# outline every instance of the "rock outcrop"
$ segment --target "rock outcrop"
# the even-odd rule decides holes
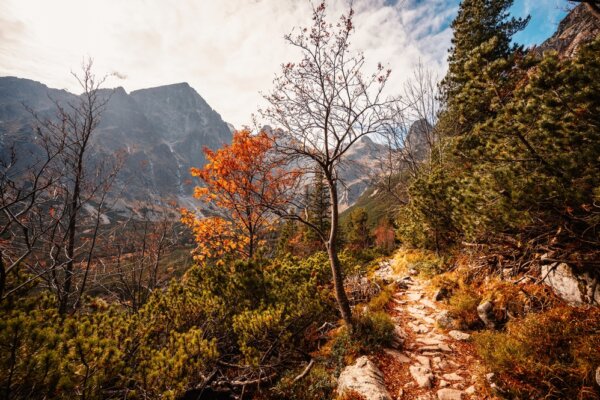
[[[584,3],[577,6],[561,21],[555,34],[553,35],[539,46],[532,50],[540,55],[547,50],[556,50],[562,57],[573,57],[577,50],[581,45],[594,39],[600,34],[600,18],[596,17]]]
[[[552,288],[557,295],[572,304],[591,304],[600,305],[600,282],[598,278],[593,276],[588,272],[578,273],[566,263],[553,263],[541,266],[541,274],[543,282]]]
[[[374,363],[369,360],[367,356],[363,356],[357,359],[355,363],[345,368],[340,375],[338,379],[338,386],[337,391],[340,396],[347,392],[352,391],[362,395],[365,399],[374,400],[392,400],[391,396],[387,390],[383,379],[383,375]]]

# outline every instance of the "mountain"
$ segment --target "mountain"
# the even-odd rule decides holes
[[[600,33],[600,19],[592,12],[587,4],[580,4],[571,10],[567,16],[559,23],[557,30],[554,34],[540,45],[531,50],[540,54],[547,50],[557,50],[562,57],[572,57],[580,45],[590,41],[597,37]]]
[[[355,204],[358,199],[371,184],[375,176],[381,157],[386,154],[386,146],[375,142],[367,136],[365,136],[355,143],[347,152],[339,172],[340,177],[343,184],[338,189],[340,193],[339,198],[340,203],[339,208],[343,211]]]
[[[229,126],[207,103],[197,92],[186,83],[175,84],[134,91],[128,94],[123,88],[103,89],[100,95],[110,97],[93,138],[92,149],[92,158],[106,157],[118,151],[125,152],[125,161],[118,178],[116,190],[121,198],[116,207],[123,210],[132,209],[134,203],[149,200],[159,202],[175,201],[197,207],[192,198],[194,183],[188,169],[193,166],[199,167],[205,164],[203,147],[215,149],[231,141],[232,133]],[[16,143],[18,156],[25,162],[37,151],[32,144],[35,120],[27,108],[33,110],[42,118],[52,118],[55,108],[54,101],[63,104],[77,100],[77,96],[63,90],[52,89],[38,82],[12,77],[0,77],[0,152],[5,151],[11,143]]]

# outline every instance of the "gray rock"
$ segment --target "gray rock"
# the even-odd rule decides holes
[[[451,373],[447,374],[444,374],[443,377],[445,380],[452,381],[461,381],[465,379],[461,377],[461,376],[455,373]]]
[[[443,287],[444,288],[440,288],[434,293],[433,298],[434,301],[441,301],[447,298],[448,298],[449,292],[447,288]]]
[[[477,306],[477,310],[479,317],[484,323],[488,329],[496,329],[496,322],[495,317],[493,313],[493,302],[487,301]]]
[[[470,334],[460,331],[456,330],[452,330],[448,332],[448,334],[449,336],[458,341],[466,341],[470,339]]]
[[[567,263],[554,263],[541,266],[541,274],[544,283],[551,287],[557,295],[572,304],[600,304],[600,282],[598,278],[593,276],[586,272],[578,275]]]
[[[440,340],[435,338],[423,337],[425,338],[417,338],[416,341],[423,344],[428,345],[438,345],[443,343],[444,342]]]
[[[338,386],[337,391],[340,396],[347,391],[354,391],[361,395],[367,399],[380,400],[393,400],[385,386],[383,379],[383,375],[376,365],[369,360],[366,356],[362,356],[352,365],[348,366],[343,370],[338,379]]]
[[[401,363],[410,363],[411,359],[403,353],[397,350],[387,348],[383,350],[386,354],[392,357]]]
[[[419,355],[415,356],[416,359],[421,365],[426,367],[430,369],[431,367],[431,362],[429,358],[421,355]]]
[[[438,390],[437,394],[438,400],[462,400],[463,396],[463,392],[460,390],[447,388],[443,388],[443,389]]]
[[[420,388],[431,388],[433,384],[434,375],[431,373],[431,369],[425,366],[421,365],[414,365],[409,367],[409,371],[414,380]]]
[[[445,310],[438,314],[437,319],[436,317],[436,322],[439,327],[443,329],[449,329],[453,327],[454,327],[455,323],[454,319],[451,315],[449,311]]]

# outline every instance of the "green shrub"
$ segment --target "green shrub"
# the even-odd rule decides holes
[[[358,343],[362,351],[367,353],[372,352],[391,345],[394,339],[394,325],[389,315],[381,311],[369,312],[356,313],[354,320],[354,328],[352,332],[352,339]]]
[[[294,378],[303,371],[301,369],[293,370],[286,374],[269,392],[266,396],[269,400],[313,400],[332,399],[337,385],[333,372],[329,370],[324,366],[320,364],[315,364],[306,376],[298,381],[294,382]]]
[[[466,285],[461,284],[458,289],[455,289],[449,300],[449,310],[451,314],[459,323],[462,327],[472,329],[478,326],[481,322],[477,312],[477,308],[481,301],[481,297],[472,289]]]
[[[386,286],[375,296],[369,301],[368,306],[369,311],[374,312],[379,311],[383,311],[388,303],[392,300],[394,292],[394,284]]]
[[[600,399],[600,392],[594,382],[595,369],[600,365],[600,310],[596,308],[576,308],[561,306],[539,314],[530,314],[525,317],[508,321],[505,332],[493,332],[487,331],[474,335],[477,350],[490,370],[498,374],[501,386],[511,398],[582,399]]]

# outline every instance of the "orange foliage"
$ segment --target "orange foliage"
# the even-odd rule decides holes
[[[383,219],[375,229],[373,233],[375,238],[375,245],[380,248],[389,251],[393,250],[395,243],[395,232],[392,226],[387,219]]]
[[[249,258],[253,257],[257,248],[262,245],[265,234],[271,229],[274,216],[272,210],[285,205],[288,199],[289,188],[296,180],[297,174],[285,169],[283,161],[274,157],[272,140],[264,131],[254,135],[248,130],[234,132],[232,144],[215,151],[204,148],[207,164],[202,168],[191,168],[191,174],[201,180],[202,186],[196,187],[194,197],[217,206],[221,211],[222,217],[203,218],[199,219],[187,210],[182,210],[182,221],[192,228],[198,247],[194,255],[199,261],[208,258],[219,258],[223,255],[235,252]]]

